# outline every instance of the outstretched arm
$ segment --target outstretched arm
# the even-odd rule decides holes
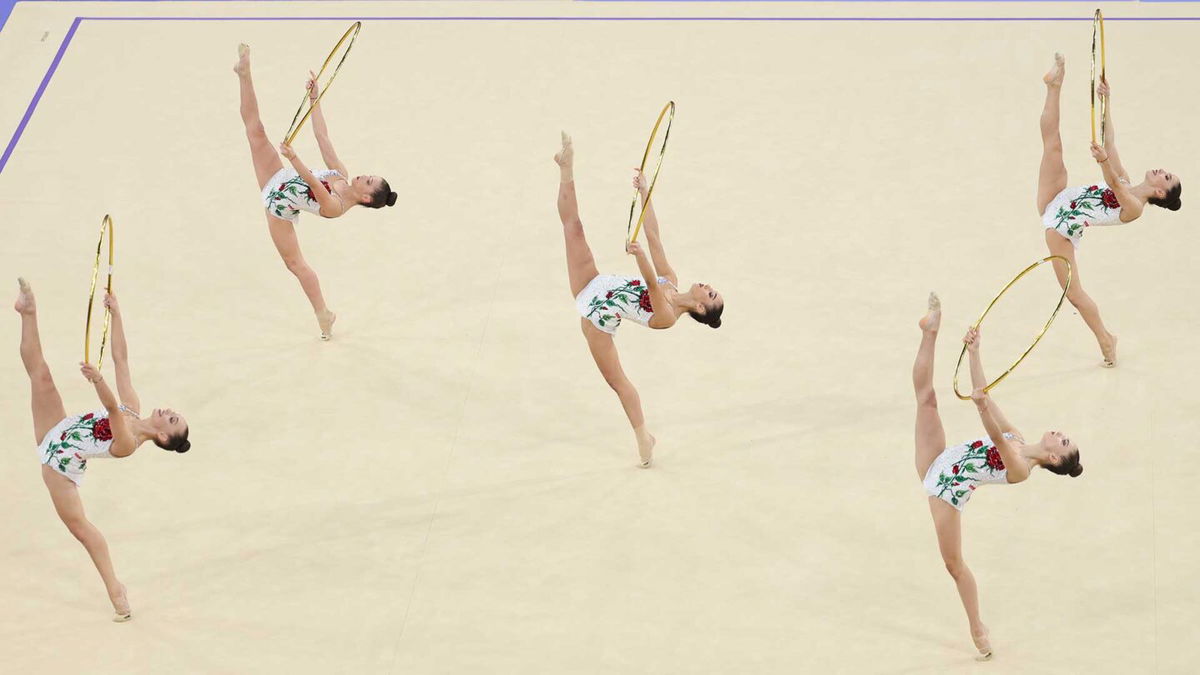
[[[1091,153],[1100,166],[1106,183],[1114,192],[1121,206],[1121,222],[1129,222],[1140,216],[1143,210],[1143,206],[1140,200],[1133,192],[1129,183],[1118,174],[1112,163],[1109,151],[1094,142],[1091,146]]]
[[[116,397],[94,365],[84,362],[80,362],[81,372],[86,379],[93,384],[102,406],[106,409],[113,437],[109,452],[115,457],[124,457],[132,454],[136,447],[136,441],[127,418],[120,411]]]
[[[999,411],[989,395],[980,388],[973,391],[972,398],[987,433],[995,445],[1007,470],[1008,482],[1015,483],[1025,480],[1029,475],[1029,468],[1014,445],[1003,437],[1003,429],[998,419]]]
[[[988,380],[985,374],[979,350],[981,339],[978,327],[972,326],[962,340],[967,346],[969,357],[969,364],[973,390],[980,390],[988,386]],[[1020,435],[1005,417],[999,407],[992,400],[989,404],[990,413],[1001,433],[1014,433]],[[989,430],[989,435],[996,439],[999,434],[994,434]]]
[[[346,211],[340,199],[334,197],[329,191],[296,154],[293,148],[282,142],[279,147],[280,154],[289,160],[295,170],[310,188],[314,198],[320,206],[320,215],[329,218],[336,218]]]
[[[310,70],[310,78],[307,84],[310,99],[313,103],[311,118],[312,127],[323,161],[328,168],[336,170],[345,178],[349,178],[347,169],[337,156],[329,136],[326,122],[324,118],[321,104],[317,101],[319,94],[316,81],[316,76]]]
[[[662,242],[658,223],[653,204],[646,201],[649,191],[648,181],[641,171],[637,170],[634,177],[634,184],[640,193],[642,202],[646,210],[643,226],[651,257],[658,274],[668,279],[674,284],[678,285],[678,279],[676,273],[668,262]]]
[[[665,290],[658,282],[657,275],[653,265],[640,245],[635,242],[627,245],[627,253],[636,257],[641,276],[645,279],[652,306],[659,308],[665,308],[669,306]],[[658,329],[668,328],[676,323],[677,318],[674,312],[655,311],[649,323],[650,327]]]
[[[1141,215],[1143,208],[1141,201],[1133,192],[1127,172],[1121,163],[1115,143],[1115,132],[1111,119],[1111,105],[1107,81],[1103,79],[1098,87],[1098,92],[1105,101],[1105,126],[1103,146],[1092,143],[1091,150],[1093,157],[1100,165],[1105,182],[1114,192],[1122,207],[1121,218],[1122,222],[1129,222]]]
[[[1102,144],[1108,155],[1109,163],[1114,175],[1118,178],[1124,179],[1125,183],[1129,181],[1128,174],[1120,160],[1115,142],[1115,132],[1112,120],[1112,106],[1110,89],[1106,79],[1101,79],[1100,83],[1097,88],[1097,92],[1104,103],[1104,126]]]
[[[117,390],[121,403],[136,413],[141,414],[140,400],[132,384],[131,372],[129,367],[127,345],[123,324],[123,319],[117,299],[113,294],[106,294],[104,303],[111,315],[111,323],[112,345],[111,353],[116,374]]]

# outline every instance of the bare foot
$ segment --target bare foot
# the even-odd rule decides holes
[[[1062,84],[1065,74],[1065,60],[1061,53],[1055,53],[1055,65],[1044,75],[1043,80],[1046,85],[1050,87],[1058,87]]]
[[[986,626],[981,625],[979,630],[972,630],[972,639],[979,653],[975,658],[978,661],[986,661],[991,659],[993,655],[991,644],[990,646],[989,632]]]
[[[19,291],[18,297],[14,305],[14,310],[23,315],[32,315],[36,313],[36,309],[34,296],[30,286],[26,280],[18,277]]]
[[[919,322],[919,326],[922,331],[936,333],[940,328],[941,310],[940,299],[935,292],[931,292],[928,299],[928,313]]]
[[[113,619],[114,622],[125,622],[131,620],[131,609],[128,600],[125,586],[121,583],[119,592],[115,594],[110,594],[110,601],[112,602],[115,613]]]
[[[325,312],[316,314],[321,332],[321,340],[328,341],[332,336],[332,331],[333,325],[336,320],[336,315],[333,311],[326,310]]]
[[[243,43],[238,45],[238,53],[239,59],[232,70],[240,76],[248,75],[250,71],[250,64],[249,59],[250,49],[248,45]]]
[[[653,455],[653,450],[656,444],[656,438],[643,428],[635,432],[637,437],[638,449],[640,460],[640,468],[648,468],[651,466]]]
[[[1118,337],[1110,333],[1109,335],[1110,341],[1109,345],[1106,349],[1102,344],[1101,346],[1103,359],[1102,367],[1109,368],[1115,367],[1116,363],[1116,349]]]
[[[554,157],[555,162],[559,165],[561,173],[561,180],[564,182],[569,182],[573,180],[573,142],[570,136],[563,131],[561,135],[562,149]]]

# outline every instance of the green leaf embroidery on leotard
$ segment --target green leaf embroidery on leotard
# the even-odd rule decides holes
[[[646,292],[646,285],[639,279],[634,279],[626,282],[621,286],[605,293],[604,295],[595,295],[589,302],[588,307],[589,311],[584,318],[590,318],[595,314],[606,309],[617,309],[617,315],[600,313],[598,320],[599,326],[604,327],[608,321],[615,320],[619,322],[621,312],[632,313],[637,311],[642,293]]]
[[[982,478],[993,477],[1000,471],[1004,470],[1003,462],[999,458],[998,454],[993,459],[995,466],[989,459],[994,453],[998,453],[994,445],[975,440],[968,447],[966,451],[950,469],[940,472],[935,487],[939,489],[935,497],[944,498],[948,495],[952,504],[959,505],[959,499],[969,496],[970,486],[979,482]]]
[[[1105,189],[1096,185],[1084,189],[1083,193],[1067,204],[1060,206],[1055,216],[1055,230],[1064,231],[1067,236],[1072,238],[1088,224],[1086,218],[1102,217],[1110,210],[1103,200]],[[1104,213],[1096,213],[1092,209],[1101,209]]]

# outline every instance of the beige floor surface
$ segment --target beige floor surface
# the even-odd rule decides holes
[[[237,111],[235,44],[250,42],[267,128],[281,136],[304,78],[344,22],[82,22],[0,181],[0,282],[25,274],[37,288],[46,353],[70,411],[96,403],[77,370],[90,259],[100,215],[111,211],[118,225],[118,290],[126,311],[134,372],[146,406],[174,406],[191,416],[193,451],[170,457],[147,445],[130,461],[93,463],[82,493],[90,517],[106,534],[137,613],[132,624],[111,625],[103,589],[85,554],[57,520],[37,473],[14,313],[1,331],[0,669],[15,673],[856,673],[1190,673],[1200,655],[1197,517],[1196,248],[1200,243],[1193,187],[1176,215],[1154,209],[1134,225],[1089,233],[1081,250],[1082,276],[1122,344],[1120,368],[1104,371],[1089,333],[1069,306],[1027,362],[994,393],[1027,434],[1063,428],[1079,440],[1086,472],[1076,481],[1038,471],[1027,485],[984,489],[967,509],[965,543],[998,654],[995,663],[975,665],[960,604],[940,561],[924,496],[913,472],[911,366],[927,290],[939,289],[947,309],[936,380],[950,440],[981,433],[974,411],[949,392],[959,334],[1014,272],[1045,253],[1034,200],[1043,73],[1056,49],[1069,58],[1063,127],[1073,185],[1100,178],[1087,152],[1086,79],[1090,26],[1084,22],[368,21],[326,105],[333,137],[351,171],[383,173],[402,196],[396,209],[300,223],[301,242],[340,318],[336,341],[322,344],[298,287],[279,262],[267,235]],[[560,128],[575,134],[583,218],[602,271],[633,272],[622,246],[629,174],[654,115],[668,97],[679,106],[657,198],[669,251],[684,280],[709,281],[728,296],[725,325],[717,332],[687,321],[668,333],[624,327],[617,342],[660,442],[656,469],[640,472],[620,406],[590,363],[567,290],[551,160]],[[22,3],[0,37],[0,130],[14,129],[74,15],[465,16],[1087,16],[1084,3],[989,5],[543,3],[188,4]],[[1132,172],[1166,166],[1195,186],[1197,22],[1109,22],[1108,45],[1120,146]],[[985,326],[985,355],[993,373],[1023,346],[1058,296],[1043,268]],[[1186,16],[1194,7],[1107,4],[1108,16]],[[296,147],[313,164],[317,149],[308,136]]]

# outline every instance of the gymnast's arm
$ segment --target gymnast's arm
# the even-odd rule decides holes
[[[662,244],[659,227],[654,208],[653,203],[647,203],[649,188],[647,180],[643,173],[639,169],[634,177],[634,183],[640,193],[642,202],[645,207],[645,216],[643,225],[651,257],[659,275],[670,280],[673,284],[678,285],[678,277],[668,261]]]
[[[658,282],[654,267],[641,246],[635,242],[627,244],[627,253],[634,256],[637,261],[641,276],[645,279],[652,306],[662,309],[670,307],[663,287]],[[677,319],[674,312],[660,311],[655,311],[649,323],[650,327],[658,329],[668,328],[675,324]]]
[[[313,102],[312,113],[310,117],[315,138],[318,144],[323,161],[328,168],[338,171],[345,178],[349,178],[347,169],[337,156],[329,136],[326,122],[323,115],[323,108],[317,99],[319,94],[316,82],[316,76],[310,72],[310,79],[308,83],[309,98]]]
[[[128,359],[127,344],[123,326],[123,318],[115,295],[107,294],[104,303],[111,313],[112,358],[116,374],[117,389],[121,404],[134,412],[140,414],[140,400],[133,386]]]
[[[1127,172],[1120,160],[1117,148],[1115,144],[1115,129],[1112,121],[1111,106],[1111,93],[1106,79],[1101,79],[1098,89],[1098,94],[1104,102],[1104,119],[1102,144],[1108,155],[1109,164],[1115,176],[1129,183],[1129,177]]]
[[[1094,142],[1091,146],[1092,155],[1100,165],[1105,181],[1114,192],[1121,206],[1120,220],[1126,224],[1138,218],[1143,211],[1143,205],[1139,198],[1133,193],[1130,185],[1118,175],[1112,165],[1111,156],[1107,150]]]
[[[320,215],[329,218],[334,218],[342,215],[345,211],[340,199],[335,198],[329,191],[296,154],[293,148],[285,143],[280,143],[279,152],[290,162],[297,173],[308,185],[314,198],[320,206]]]
[[[983,368],[979,349],[981,341],[978,327],[971,327],[963,339],[968,351],[972,390],[981,390],[989,384]],[[993,401],[989,403],[990,413],[1001,433],[1013,433],[1020,436],[1019,432],[1009,423],[998,406]],[[999,434],[993,435],[989,429],[989,434],[994,439],[999,438]]]
[[[120,411],[117,399],[94,365],[84,362],[80,362],[81,372],[86,379],[93,384],[102,405],[106,409],[113,437],[109,452],[115,457],[124,457],[132,454],[136,447],[136,439],[127,418]]]
[[[1009,483],[1017,483],[1026,479],[1029,475],[1029,467],[1013,444],[1004,438],[999,410],[990,397],[982,388],[976,388],[972,394],[972,399],[975,404],[987,434],[995,445],[1007,470],[1007,478]]]

